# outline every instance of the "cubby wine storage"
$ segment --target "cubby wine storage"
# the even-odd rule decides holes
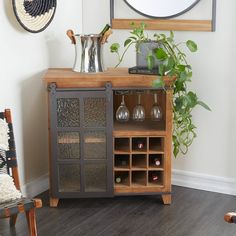
[[[174,78],[164,76],[165,89],[156,89],[152,87],[153,82],[157,76],[132,74],[128,74],[126,69],[109,70],[105,72],[92,74],[84,73],[75,73],[68,69],[49,69],[45,76],[49,93],[49,115],[50,167],[50,205],[56,207],[60,198],[101,197],[112,197],[118,195],[161,194],[164,204],[171,204],[171,170],[172,116],[172,91],[170,86]]]
[[[114,172],[116,177],[118,172],[125,171],[125,180],[124,181],[126,184],[121,185],[115,181],[115,189],[118,192],[124,192],[134,190],[138,187],[146,187],[147,191],[151,190],[147,187],[157,187],[161,188],[164,187],[164,172],[165,154],[164,146],[159,144],[165,143],[165,137],[154,136],[148,137],[150,136],[142,137],[132,136],[130,137],[114,137],[114,143],[120,143],[125,140],[128,145],[129,142],[130,147],[124,146],[125,150],[119,150],[118,152],[115,147],[114,154]],[[119,153],[129,150],[127,154],[116,154]],[[141,147],[137,149],[137,144],[139,144],[142,143]],[[131,182],[127,184],[127,177]],[[157,148],[152,148],[155,146]],[[122,176],[119,177],[122,179]],[[137,188],[137,192],[139,191]],[[144,191],[144,189],[141,190]]]

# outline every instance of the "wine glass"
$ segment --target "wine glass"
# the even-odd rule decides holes
[[[162,115],[163,113],[161,108],[157,103],[157,95],[155,92],[154,97],[154,103],[151,110],[151,119],[154,121],[160,121],[162,119]]]
[[[144,121],[145,117],[145,110],[143,106],[141,104],[141,94],[138,94],[138,104],[134,107],[133,112],[133,120],[136,121]]]
[[[128,109],[125,104],[124,95],[122,95],[122,99],[121,103],[116,112],[116,120],[120,122],[127,122],[129,120],[130,114]]]

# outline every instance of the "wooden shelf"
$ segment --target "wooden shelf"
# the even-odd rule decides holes
[[[120,19],[116,18],[118,19],[112,19],[112,28],[115,29],[132,29],[131,22],[135,22],[135,25],[139,25],[144,22],[147,26],[146,27],[147,30],[163,30],[194,31],[204,31],[208,32],[213,31],[213,25],[212,20],[183,20],[185,19],[180,20],[176,20],[156,19]]]
[[[145,171],[149,169],[146,167],[132,167],[131,170],[134,171]]]
[[[108,80],[111,82],[113,88],[120,87],[141,87],[139,88],[147,87],[151,88],[154,80],[157,79],[157,75],[153,75],[129,74],[128,72],[128,68],[109,68],[105,72],[93,73],[81,73],[75,72],[70,68],[51,68],[47,70],[47,71],[44,77],[44,81],[48,84],[55,83],[58,88],[89,88],[104,87]],[[166,86],[170,86],[176,78],[172,77],[165,76],[163,79]]]
[[[146,186],[140,185],[134,186],[136,185],[128,186],[124,186],[115,185],[114,188],[114,193],[115,195],[119,195],[128,194],[128,195],[133,194],[147,193],[160,192],[165,191],[165,186],[163,185],[153,185],[151,184]]]
[[[132,152],[128,151],[122,151],[116,150],[115,149],[114,154],[130,154]]]
[[[164,171],[164,168],[162,167],[154,167],[150,166],[149,165],[148,170],[153,171]]]
[[[163,188],[164,186],[165,185],[154,183],[148,182],[148,186],[150,187],[154,187]]]
[[[149,152],[147,153],[152,154],[164,154],[166,152],[162,151],[149,150]]]
[[[126,186],[128,185],[124,184],[121,184],[115,183],[115,188],[126,188],[130,188]]]
[[[148,185],[144,184],[143,184],[135,182],[136,183],[132,182],[131,185],[131,187],[146,187]]]
[[[114,121],[114,126],[113,135],[114,137],[123,136],[127,136],[125,135],[131,136],[140,135],[138,136],[146,135],[144,136],[161,135],[166,135],[165,124],[165,122],[163,121],[159,122],[155,121],[151,121],[151,119],[146,119],[145,121],[141,122],[135,122],[131,120],[131,121],[120,123],[122,122]]]
[[[131,169],[128,167],[114,167],[114,171],[127,171]]]

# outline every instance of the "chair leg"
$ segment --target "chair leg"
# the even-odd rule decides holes
[[[10,225],[11,227],[15,226],[18,214],[17,214],[10,216]]]
[[[25,212],[27,219],[28,227],[30,234],[30,236],[37,236],[36,218],[35,212],[35,208],[34,208],[30,209],[31,210]]]

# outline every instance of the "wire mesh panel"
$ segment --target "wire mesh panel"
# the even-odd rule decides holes
[[[85,164],[85,192],[106,192],[107,190],[107,168],[106,164],[102,164],[88,163],[90,164]]]
[[[107,157],[106,137],[106,135],[105,131],[100,131],[96,130],[94,131],[85,131],[84,136],[84,158],[87,159],[106,159]]]
[[[78,132],[58,132],[58,158],[61,159],[79,159],[80,157],[80,133]]]
[[[89,98],[84,98],[84,127],[105,127],[106,125],[106,98],[100,98],[102,97],[97,98],[87,97]]]
[[[59,192],[79,192],[80,190],[80,165],[78,164],[60,164],[59,167]]]
[[[79,106],[80,108],[79,99],[80,98],[58,98],[57,101],[57,126],[60,127],[79,127],[80,125],[80,111]]]

